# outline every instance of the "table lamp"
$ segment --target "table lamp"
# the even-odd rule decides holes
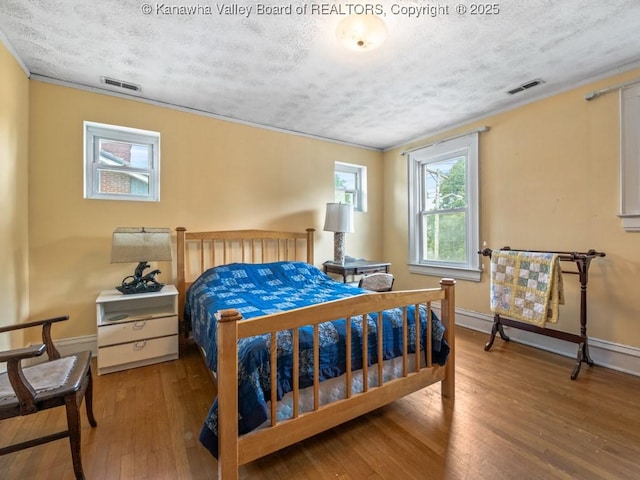
[[[326,213],[324,231],[330,231],[334,232],[334,263],[340,264],[344,264],[345,258],[345,233],[354,231],[353,226],[353,207],[351,204],[337,203],[326,203]]]
[[[120,286],[114,287],[124,294],[150,293],[160,291],[165,285],[156,281],[155,276],[161,272],[156,269],[146,274],[142,273],[150,266],[149,261],[172,261],[171,240],[171,233],[169,228],[123,227],[118,227],[113,233],[112,240],[111,263],[120,263],[139,262],[134,274],[124,278]]]

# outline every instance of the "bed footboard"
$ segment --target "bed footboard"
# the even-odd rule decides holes
[[[436,289],[367,294],[252,319],[242,320],[242,316],[235,310],[224,310],[218,324],[218,437],[219,441],[218,472],[219,478],[224,480],[237,479],[239,466],[278,450],[364,414],[436,382],[441,382],[441,395],[452,400],[455,394],[455,280],[443,278]],[[293,413],[290,419],[278,421],[276,413],[276,368],[271,368],[271,424],[242,436],[238,436],[238,339],[259,335],[269,334],[271,339],[271,354],[272,366],[276,363],[276,332],[285,330],[292,330],[293,360]],[[351,319],[371,313],[376,314],[378,333],[383,329],[381,311],[397,308],[402,310],[403,334],[402,376],[384,381],[382,361],[369,366],[367,339],[367,321],[362,321],[363,391],[352,395],[351,354]],[[347,339],[345,343],[347,363],[345,378],[347,398],[321,406],[318,397],[319,381],[318,377],[319,353],[319,324],[346,318]],[[299,387],[298,382],[298,328],[313,325],[314,336],[313,345],[314,377],[312,386],[314,402],[312,411],[300,412],[298,408]],[[445,337],[450,349],[445,366],[432,363],[431,322],[431,302],[440,302],[441,310],[440,316],[445,329]],[[424,351],[418,341],[414,352],[408,354],[407,313],[410,307],[426,309],[427,327]],[[374,385],[367,384],[368,370],[377,370],[378,383]],[[382,335],[378,334],[377,346],[378,358],[382,358]],[[421,338],[420,322],[415,322],[415,338]]]

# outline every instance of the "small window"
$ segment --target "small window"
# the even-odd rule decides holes
[[[160,198],[160,134],[156,132],[84,121],[85,156],[84,161],[85,177],[84,198],[158,202]]]
[[[477,253],[479,233],[478,176],[478,134],[476,133],[416,150],[409,155],[410,220],[409,224],[410,252],[409,256],[410,260],[409,270],[413,273],[451,277],[476,281],[480,279],[479,257]]]
[[[366,172],[366,167],[339,162],[335,162],[335,202],[352,204],[354,207],[354,211],[367,212],[366,185],[367,181]]]

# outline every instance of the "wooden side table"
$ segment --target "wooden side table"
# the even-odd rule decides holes
[[[371,261],[365,260],[355,260],[353,261],[348,261],[343,264],[336,263],[332,261],[328,261],[323,264],[324,272],[341,275],[344,283],[347,283],[347,276],[363,275],[380,272],[389,273],[390,263],[386,262]]]

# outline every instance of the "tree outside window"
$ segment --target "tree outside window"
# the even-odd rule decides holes
[[[423,166],[423,176],[425,184],[425,201],[423,219],[423,234],[425,238],[423,255],[425,259],[461,263],[466,261],[466,237],[465,233],[467,200],[466,191],[466,160],[464,156],[430,164]]]
[[[354,205],[354,211],[362,212],[366,211],[366,185],[367,181],[366,172],[366,167],[358,165],[348,164],[340,162],[335,162],[334,176],[335,180],[334,186],[335,190],[335,202],[340,203],[348,203]]]
[[[478,167],[478,134],[474,133],[412,151],[409,156],[409,270],[413,273],[451,277],[470,280],[480,280],[480,267],[477,252],[479,240]]]

